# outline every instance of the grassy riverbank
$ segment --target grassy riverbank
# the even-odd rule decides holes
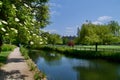
[[[28,65],[30,69],[30,72],[31,70],[34,74],[34,80],[46,80],[46,76],[38,69],[36,65],[30,58],[28,54],[29,53],[28,49],[21,46],[20,49],[20,50],[22,54],[23,57],[24,55],[24,59],[25,58]]]
[[[114,51],[98,51],[92,50],[94,51],[90,50],[80,50],[72,48],[57,47],[51,46],[43,46],[39,48],[36,49],[48,50],[52,51],[56,51],[65,55],[68,56],[80,58],[91,59],[103,59],[111,61],[117,61],[115,62],[120,61],[120,52]]]
[[[0,54],[0,66],[1,66],[5,64],[9,54],[10,54],[11,50],[12,52],[16,46],[8,44],[4,44],[2,47],[2,50]]]

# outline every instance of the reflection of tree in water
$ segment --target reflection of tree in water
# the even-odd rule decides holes
[[[45,51],[39,50],[40,51],[36,50],[37,51],[33,50],[35,51],[31,51],[29,55],[30,55],[30,56],[33,60],[34,61],[36,62],[39,58],[44,58],[45,62],[50,65],[56,65],[60,64],[60,60],[62,56],[61,54],[54,52]]]
[[[77,71],[78,72],[77,77],[78,79],[76,80],[120,80],[120,75],[118,73],[116,68],[118,67],[112,65],[112,64],[105,63],[101,63],[97,62],[99,64],[94,63],[94,65],[92,64],[87,65],[89,66],[83,66],[85,65],[79,66],[81,65],[73,67],[73,69]]]

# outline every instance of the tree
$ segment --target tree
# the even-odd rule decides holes
[[[49,8],[47,4],[49,0],[0,0],[0,15],[1,13],[0,20],[0,35],[2,35],[2,39],[1,37],[0,40],[1,42],[3,37],[5,38],[3,40],[5,41],[6,38],[10,40],[10,44],[11,42],[14,43],[14,42],[17,43],[28,44],[28,42],[32,40],[32,34],[39,35],[40,31],[40,28],[42,28],[46,26],[48,23],[49,25]]]
[[[48,44],[54,44],[52,45],[58,44],[62,44],[62,37],[61,39],[60,35],[56,34],[50,34],[48,37]]]
[[[119,36],[120,31],[120,27],[118,23],[119,22],[114,21],[110,21],[108,24],[109,27],[111,32],[114,36]]]

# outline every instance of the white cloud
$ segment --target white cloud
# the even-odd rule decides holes
[[[92,22],[94,24],[103,24],[110,21],[111,19],[112,21],[112,17],[110,16],[101,16],[100,18],[99,16],[97,20]]]
[[[65,34],[68,35],[75,35],[76,33],[76,27],[66,27],[65,30]]]
[[[102,16],[97,19],[99,21],[108,21],[112,19],[112,17],[110,16]]]
[[[53,29],[49,30],[43,30],[46,32],[53,33],[57,33],[57,30]]]
[[[98,25],[96,24],[101,24],[103,23],[99,21],[95,21],[91,23]]]
[[[58,15],[60,14],[56,11],[52,11],[51,9],[50,14],[51,15]]]
[[[61,8],[61,5],[60,4],[52,3],[47,4],[51,7],[56,7]]]

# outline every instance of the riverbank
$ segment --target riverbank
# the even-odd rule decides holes
[[[35,49],[41,50],[40,49],[48,51],[50,50],[51,51],[56,51],[65,55],[68,56],[79,58],[90,59],[106,59],[104,60],[119,62],[120,60],[120,52],[114,51],[93,51],[89,50],[91,51],[87,50],[88,51],[84,50],[79,50],[72,48],[65,48],[61,47],[47,46],[43,46]]]
[[[37,67],[35,65],[32,61],[31,59],[25,59],[21,54],[19,50],[19,47],[15,48],[13,52],[12,51],[8,57],[7,62],[4,66],[1,67],[0,72],[0,80],[14,80],[12,79],[17,80],[47,80],[44,78],[39,76],[42,74],[42,73],[38,71]],[[31,66],[32,64],[32,68],[31,70]]]
[[[8,57],[7,64],[5,64],[5,65],[1,67],[1,73],[0,80],[14,80],[12,79],[19,80],[17,79],[22,80],[34,80],[33,75],[33,74],[30,70],[29,72],[29,68],[28,65],[27,65],[25,60],[23,56],[21,56],[21,54],[18,47],[16,48],[15,48],[13,52],[12,51]]]

